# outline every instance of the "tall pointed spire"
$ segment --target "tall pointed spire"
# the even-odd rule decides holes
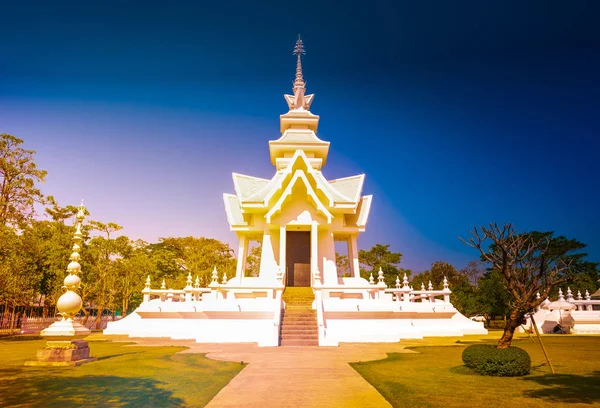
[[[303,78],[302,67],[301,56],[305,54],[304,46],[299,34],[298,39],[294,48],[293,54],[297,56],[296,76],[293,89],[296,95],[296,88],[300,88],[305,89],[305,83]]]
[[[294,48],[293,54],[297,56],[296,75],[295,80],[293,83],[293,95],[285,95],[285,99],[288,104],[290,111],[304,110],[309,111],[314,95],[305,95],[306,88],[302,70],[302,55],[305,55],[305,51],[303,42],[298,34],[298,39]]]

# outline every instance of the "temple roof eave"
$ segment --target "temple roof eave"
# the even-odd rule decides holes
[[[248,225],[244,218],[242,213],[240,204],[237,195],[224,193],[223,198],[227,217],[230,227],[239,226],[246,226]]]
[[[234,176],[234,180],[245,180],[249,179],[253,181],[255,185],[259,183],[263,186],[260,190],[256,191],[251,195],[240,199],[242,209],[252,211],[267,207],[275,194],[283,189],[285,181],[289,176],[291,178],[296,170],[296,163],[302,161],[307,170],[306,174],[311,176],[314,180],[318,189],[327,197],[326,207],[330,209],[347,210],[356,210],[359,204],[365,176],[362,174],[328,181],[319,170],[312,168],[310,164],[310,160],[302,150],[297,150],[290,159],[290,164],[283,170],[278,171],[271,180],[262,179],[239,175]],[[338,189],[341,188],[342,192]]]
[[[236,194],[240,201],[243,201],[249,197],[253,196],[257,191],[261,191],[271,180],[237,173],[232,173],[232,177]]]

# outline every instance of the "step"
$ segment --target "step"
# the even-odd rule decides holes
[[[318,339],[304,340],[280,339],[280,345],[283,346],[318,346]]]
[[[284,336],[284,335],[288,337],[295,336],[301,337],[305,335],[308,335],[312,337],[317,336],[318,336],[318,330],[319,329],[315,328],[314,329],[306,330],[298,330],[294,329],[284,330],[281,331],[280,336]]]
[[[316,323],[317,321],[315,317],[314,316],[296,317],[289,317],[285,316],[282,320],[283,323],[296,323],[311,322]]]
[[[310,324],[292,324],[282,325],[281,328],[283,330],[310,330],[314,329],[315,330],[319,327],[314,323]]]
[[[303,329],[307,327],[317,327],[317,326],[316,322],[312,321],[299,321],[295,322],[286,322],[282,323],[281,327],[293,327],[297,329]]]
[[[306,309],[294,308],[289,309],[287,308],[283,310],[283,314],[295,315],[302,314],[311,314],[316,315],[316,310],[313,310],[309,308]]]
[[[289,335],[282,335],[280,336],[280,340],[301,340],[308,341],[312,340],[314,341],[318,341],[318,335],[316,334],[314,335],[304,335],[300,336],[296,335],[293,336]]]
[[[310,310],[306,310],[302,311],[298,310],[294,310],[292,311],[285,311],[282,315],[285,317],[309,317],[316,318],[316,313]]]
[[[284,315],[283,313],[283,318],[296,319],[315,319],[316,321],[316,315],[311,313],[290,313],[292,314],[285,313]]]

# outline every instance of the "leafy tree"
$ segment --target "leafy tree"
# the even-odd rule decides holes
[[[452,265],[443,261],[436,261],[431,265],[430,269],[416,275],[412,282],[413,288],[418,291],[423,285],[426,289],[431,281],[433,288],[437,290],[442,289],[444,277],[447,279],[449,286],[452,291],[451,300],[452,304],[462,313],[466,315],[475,314],[477,309],[476,289],[470,283],[467,274],[464,270],[459,271]]]
[[[259,277],[260,268],[260,264],[262,249],[262,242],[259,242],[259,244],[251,248],[250,252],[247,256],[246,261],[246,267],[245,276]]]
[[[348,258],[348,256],[344,255],[340,255],[340,254],[336,252],[336,264],[338,275],[338,276],[343,277],[349,277],[350,275],[350,266]]]
[[[12,317],[10,324],[10,328],[14,327],[15,319],[15,311],[17,306],[29,305],[35,295],[40,279],[39,273],[22,250],[22,244],[19,235],[11,228],[1,225],[0,227],[0,302],[4,304],[5,313],[9,309]]]
[[[101,325],[101,315],[108,306],[114,308],[116,289],[116,271],[114,260],[118,257],[122,257],[129,249],[129,238],[122,236],[115,238],[111,238],[111,234],[122,229],[122,227],[114,223],[103,224],[102,222],[90,220],[89,224],[92,230],[102,233],[105,236],[97,236],[91,239],[85,251],[82,255],[88,262],[87,273],[83,274],[83,281],[81,294],[83,300],[95,300],[98,315],[95,328],[100,329]],[[88,314],[84,311],[87,319]]]
[[[0,225],[7,226],[23,227],[31,221],[35,213],[34,208],[34,203],[45,203],[44,197],[40,190],[35,187],[36,182],[43,182],[47,172],[38,168],[34,161],[35,151],[22,148],[23,140],[4,133],[0,135]]]
[[[377,244],[369,250],[359,250],[359,262],[363,267],[360,272],[362,277],[368,280],[372,272],[374,278],[376,279],[379,269],[381,268],[384,275],[384,281],[388,287],[393,287],[400,272],[399,266],[403,254],[391,252],[389,248],[390,244],[385,245]]]
[[[184,287],[188,272],[199,277],[201,286],[205,286],[209,284],[211,280],[212,270],[216,265],[220,279],[224,273],[230,278],[235,275],[235,270],[236,260],[234,256],[234,251],[226,244],[215,239],[200,237],[180,237],[176,238],[161,238],[161,242],[154,247],[153,251],[160,247],[159,253],[163,256],[160,265],[166,269],[162,272],[169,272],[173,281],[168,285],[174,287],[179,286]]]
[[[500,317],[505,319],[510,312],[510,296],[505,285],[505,280],[498,270],[492,269],[485,274],[478,282],[477,305],[478,312],[484,315],[488,321],[494,318]]]
[[[525,315],[532,312],[549,294],[552,289],[560,284],[573,281],[591,266],[584,258],[588,255],[580,252],[586,245],[574,239],[568,239],[562,236],[554,237],[552,232],[543,232],[517,233],[512,224],[506,224],[502,227],[492,223],[488,227],[481,226],[470,231],[471,237],[464,242],[468,245],[479,250],[482,257],[503,277],[505,286],[510,298],[509,306],[510,310],[502,337],[498,343],[498,348],[506,348],[510,346],[515,329],[524,323]],[[535,298],[538,291],[541,295],[540,299]],[[485,245],[488,239],[492,242],[489,246]],[[596,269],[598,264],[593,264]]]
[[[124,317],[130,308],[130,302],[142,291],[145,281],[145,277],[151,274],[155,270],[155,266],[150,256],[147,243],[141,240],[128,243],[132,250],[126,252],[125,256],[115,261],[117,296],[121,303],[121,310]],[[137,307],[138,303],[132,306]],[[138,295],[138,300],[141,300]]]

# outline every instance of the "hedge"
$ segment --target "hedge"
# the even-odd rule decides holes
[[[462,354],[464,365],[481,375],[500,376],[505,376],[509,377],[526,375],[530,373],[531,365],[531,358],[525,350],[515,347],[500,349],[493,345],[487,345],[478,344],[467,347]]]

